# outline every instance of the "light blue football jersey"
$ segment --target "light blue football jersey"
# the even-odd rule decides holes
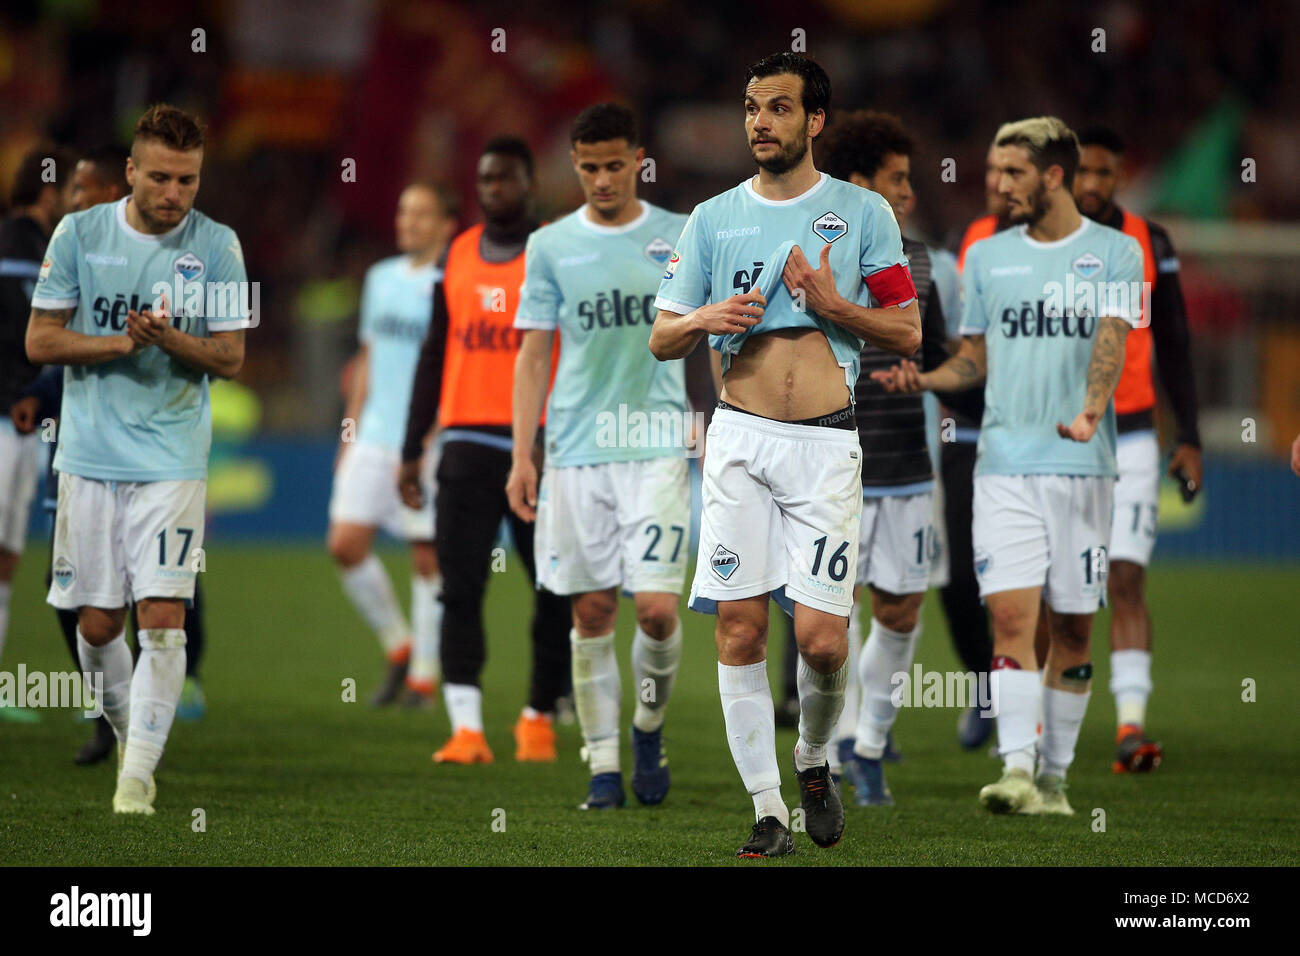
[[[210,293],[229,283],[248,289],[240,244],[233,230],[192,209],[175,228],[159,236],[138,232],[125,221],[126,198],[65,216],[51,236],[32,301],[35,308],[76,310],[67,328],[86,335],[104,336],[125,334],[127,311],[153,307],[158,290],[165,285],[174,327],[195,337],[248,326],[248,295],[220,318],[203,315],[214,303]],[[152,345],[130,355],[93,366],[65,366],[58,449],[53,467],[58,471],[101,480],[146,481],[205,478],[212,435],[207,376]]]
[[[546,434],[547,464],[560,467],[685,455],[687,419],[683,360],[658,362],[647,345],[656,314],[654,299],[661,277],[687,218],[641,200],[642,212],[635,220],[617,227],[602,226],[588,219],[586,206],[532,233],[527,240],[524,281],[514,326],[526,330],[559,330],[560,356],[547,407]]]
[[[1080,443],[1059,437],[1056,423],[1069,425],[1085,407],[1087,373],[1100,317],[1118,317],[1135,325],[1141,313],[1143,270],[1142,250],[1134,238],[1084,218],[1078,230],[1060,240],[1044,243],[1029,238],[1025,225],[1006,230],[971,245],[964,264],[961,335],[984,335],[987,352],[986,406],[978,444],[976,474],[1003,475],[1045,474],[1116,476],[1114,407],[1112,401],[1090,442]]]
[[[800,310],[781,279],[786,259],[796,244],[814,269],[818,268],[823,246],[831,244],[830,265],[839,291],[847,300],[864,307],[876,305],[863,279],[896,264],[906,265],[900,233],[892,210],[881,195],[822,173],[818,183],[796,198],[780,201],[765,199],[755,192],[751,179],[698,205],[687,222],[658,290],[656,308],[682,314],[758,287],[767,303],[758,325],[741,333],[709,336],[710,346],[722,353],[724,371],[749,336],[788,328],[815,328],[825,333],[838,363],[845,369],[846,384],[851,390],[859,374],[859,356],[864,342],[851,332],[810,310]]]
[[[412,269],[409,256],[401,255],[381,260],[368,270],[363,287],[359,338],[368,350],[367,391],[358,425],[358,440],[400,452],[404,440],[411,394],[420,351],[431,321],[433,290],[443,271],[432,263]]]

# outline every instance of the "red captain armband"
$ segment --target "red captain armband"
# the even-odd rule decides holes
[[[895,306],[917,298],[917,293],[908,267],[897,263],[864,278],[872,295],[881,307]]]

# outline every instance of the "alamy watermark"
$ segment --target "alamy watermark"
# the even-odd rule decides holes
[[[8,671],[0,671],[0,707],[17,708],[63,708],[82,709],[87,719],[95,719],[103,714],[103,673],[28,671],[25,664],[19,663],[16,674]]]
[[[891,701],[895,708],[912,707],[965,709],[978,706],[981,717],[992,718],[997,716],[998,708],[992,694],[988,673],[924,671],[920,663],[914,663],[911,676],[905,671],[895,672],[891,677]]]
[[[654,449],[682,449],[688,459],[702,457],[705,428],[705,415],[699,412],[647,411],[636,409],[629,410],[627,404],[620,404],[616,411],[605,410],[596,415],[596,445],[601,448]]]
[[[173,316],[203,317],[208,322],[237,320],[241,329],[257,328],[260,323],[260,283],[256,281],[201,281],[188,280],[178,271],[171,282],[160,281],[153,284],[151,291],[155,311],[164,311],[167,303],[173,303]]]

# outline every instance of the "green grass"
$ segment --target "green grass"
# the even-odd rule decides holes
[[[527,674],[526,583],[516,567],[493,578],[488,598],[489,659],[484,677],[485,717],[496,764],[471,768],[434,766],[429,755],[447,736],[446,714],[373,711],[364,702],[383,669],[377,643],[347,604],[324,549],[217,547],[208,552],[207,589],[209,644],[202,674],[211,709],[202,723],[175,725],[159,779],[156,817],[126,819],[111,814],[112,764],[78,769],[70,758],[89,732],[70,710],[46,710],[39,725],[0,724],[0,863],[89,865],[430,864],[495,865],[568,864],[730,865],[753,817],[724,739],[709,618],[685,611],[686,647],[666,730],[675,784],[664,806],[585,815],[577,810],[587,782],[576,727],[561,728],[561,758],[557,765],[515,764],[510,728],[524,700]],[[976,791],[997,776],[997,763],[956,746],[954,709],[905,709],[895,728],[907,761],[887,771],[897,807],[848,810],[847,834],[839,847],[823,852],[798,834],[796,855],[775,865],[1262,865],[1297,863],[1296,687],[1300,685],[1296,569],[1157,565],[1148,585],[1157,638],[1150,725],[1166,746],[1166,763],[1156,774],[1140,778],[1111,775],[1113,719],[1106,652],[1098,652],[1094,694],[1070,779],[1074,818],[993,818],[977,806]],[[70,664],[43,596],[44,549],[36,545],[18,570],[4,669],[67,670]],[[937,602],[929,600],[918,658],[928,670],[958,669]],[[618,639],[628,721],[632,703],[626,615]],[[777,734],[787,801],[798,800],[788,765],[793,733]],[[389,549],[383,555],[404,593],[403,554]],[[360,703],[342,703],[341,681],[356,679]],[[1257,681],[1257,702],[1242,703],[1242,680]],[[206,833],[191,829],[194,807],[206,811]],[[1094,807],[1105,810],[1106,832],[1092,831]],[[504,833],[491,827],[497,809],[505,811]]]

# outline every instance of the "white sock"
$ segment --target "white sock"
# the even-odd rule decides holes
[[[479,732],[483,732],[482,709],[481,705],[482,695],[481,688],[474,685],[449,684],[444,684],[444,697],[453,732],[462,728]]]
[[[358,611],[378,636],[386,655],[394,655],[409,639],[410,631],[403,616],[386,569],[376,555],[371,552],[360,563],[340,571],[344,589]]]
[[[428,576],[412,575],[412,648],[409,673],[410,681],[425,683],[440,679],[440,631],[442,620],[442,605],[439,599],[442,583],[441,575]]]
[[[859,678],[861,686],[861,700],[857,721],[855,754],[871,759],[881,759],[885,748],[888,734],[897,716],[897,709],[892,698],[896,686],[892,677],[898,672],[906,673],[910,670],[922,627],[920,620],[910,632],[896,631],[885,627],[873,617],[870,633],[862,650],[859,665]]]
[[[5,647],[9,615],[9,611],[12,588],[11,582],[0,582],[0,659],[2,659]]]
[[[1076,745],[1090,696],[1090,690],[1080,693],[1044,686],[1042,690],[1043,731],[1040,746],[1039,772],[1064,778],[1074,758]]]
[[[840,773],[841,767],[838,752],[838,745],[841,740],[855,738],[859,709],[860,689],[859,663],[862,646],[859,604],[854,603],[848,620],[848,656],[847,660],[848,672],[844,690],[844,705],[833,736],[832,744],[827,753],[832,773]]]
[[[767,816],[776,816],[783,825],[789,826],[789,812],[780,796],[780,778],[775,747],[775,722],[766,661],[746,665],[718,665],[719,688],[729,746],[744,785],[753,798],[757,820]]]
[[[96,647],[88,643],[78,627],[76,631],[79,661],[83,673],[91,675],[102,674],[101,706],[105,717],[113,728],[118,741],[126,742],[131,705],[131,687],[134,662],[123,632],[104,645]]]
[[[1140,727],[1144,725],[1147,702],[1153,688],[1151,676],[1151,651],[1132,649],[1111,652],[1110,690],[1115,700],[1117,711],[1118,725],[1133,724]]]
[[[572,652],[571,663],[575,708],[583,734],[592,775],[620,771],[619,748],[619,725],[621,698],[621,688],[613,633],[591,638],[581,637],[574,628],[570,635]]]
[[[1041,674],[1038,670],[1031,671],[1000,667],[990,673],[990,694],[997,722],[998,752],[1004,762],[1004,769],[1020,769],[1033,776],[1035,752],[1038,736],[1039,713],[1042,696]]]
[[[682,630],[679,618],[673,632],[663,641],[654,640],[638,626],[632,643],[632,661],[637,699],[632,725],[642,732],[654,732],[662,727],[665,717],[665,709],[671,693],[682,651]]]
[[[812,669],[801,655],[798,662],[797,681],[800,705],[799,735],[794,752],[796,768],[801,772],[826,764],[826,746],[832,735],[844,705],[844,689],[849,675],[847,658],[836,671],[824,675]]]
[[[140,655],[131,684],[129,725],[122,767],[122,776],[135,778],[147,783],[158,764],[164,749],[184,683],[186,662],[186,635],[183,629],[144,629],[137,632]]]

